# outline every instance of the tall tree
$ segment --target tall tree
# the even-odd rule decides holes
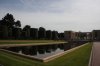
[[[15,20],[12,14],[7,13],[6,16],[5,15],[3,19],[2,17],[2,21],[3,23],[1,24],[6,25],[7,25],[8,28],[12,28],[15,23]]]
[[[38,29],[36,28],[30,28],[30,35],[32,39],[38,39]]]
[[[15,27],[18,27],[16,28],[21,27],[21,23],[18,19],[15,23]]]
[[[23,29],[24,31],[28,29],[30,29],[30,25],[26,25]]]
[[[46,37],[46,32],[45,28],[41,27],[40,27],[38,32],[39,36],[39,39],[45,39]]]
[[[16,22],[12,14],[7,13],[2,19],[1,21],[0,19],[0,29],[1,27],[0,32],[1,33],[3,34],[2,36],[4,37],[8,35],[8,38],[13,37],[13,32],[15,28],[17,28],[21,27],[21,23],[18,19]],[[7,34],[4,33],[9,33]],[[3,30],[1,30],[1,29],[2,29]]]
[[[31,38],[30,35],[30,27],[31,29],[30,25],[26,25],[23,29],[23,37],[26,39],[30,39]]]
[[[46,39],[52,39],[52,31],[51,30],[47,30],[46,33]]]
[[[18,19],[16,22],[12,14],[7,13],[2,19],[0,22],[1,25],[5,25],[9,28],[15,28],[18,27],[16,28],[21,27],[21,23]]]

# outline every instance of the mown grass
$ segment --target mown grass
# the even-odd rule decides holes
[[[91,50],[92,44],[88,44],[74,51],[63,56],[58,58],[46,63],[43,63],[38,61],[32,60],[25,58],[14,55],[7,53],[6,53],[2,51],[0,51],[0,64],[3,64],[5,66],[88,66],[89,59]]]
[[[3,44],[27,44],[34,43],[32,44],[37,43],[44,43],[57,42],[66,42],[62,40],[0,40],[0,45]]]

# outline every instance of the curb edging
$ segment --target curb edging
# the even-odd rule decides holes
[[[93,52],[93,44],[92,42],[92,47],[90,57],[88,66],[92,66],[92,62]]]

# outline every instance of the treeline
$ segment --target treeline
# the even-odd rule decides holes
[[[25,40],[25,39],[29,40],[32,39],[37,40],[41,39],[39,40],[43,39],[44,41],[44,39],[53,40],[63,40],[64,38],[64,33],[59,33],[56,31],[46,30],[46,29],[42,27],[36,28],[31,28],[31,26],[29,25],[27,25],[23,28],[21,28],[21,24],[20,20],[15,21],[15,20],[12,14],[7,13],[0,21],[0,39],[16,39],[20,40],[19,39]]]

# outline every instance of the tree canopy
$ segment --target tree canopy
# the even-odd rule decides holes
[[[2,19],[1,21],[0,19],[0,25],[5,25],[9,28],[18,27],[16,28],[21,27],[21,23],[18,19],[16,22],[12,14],[7,13]]]

